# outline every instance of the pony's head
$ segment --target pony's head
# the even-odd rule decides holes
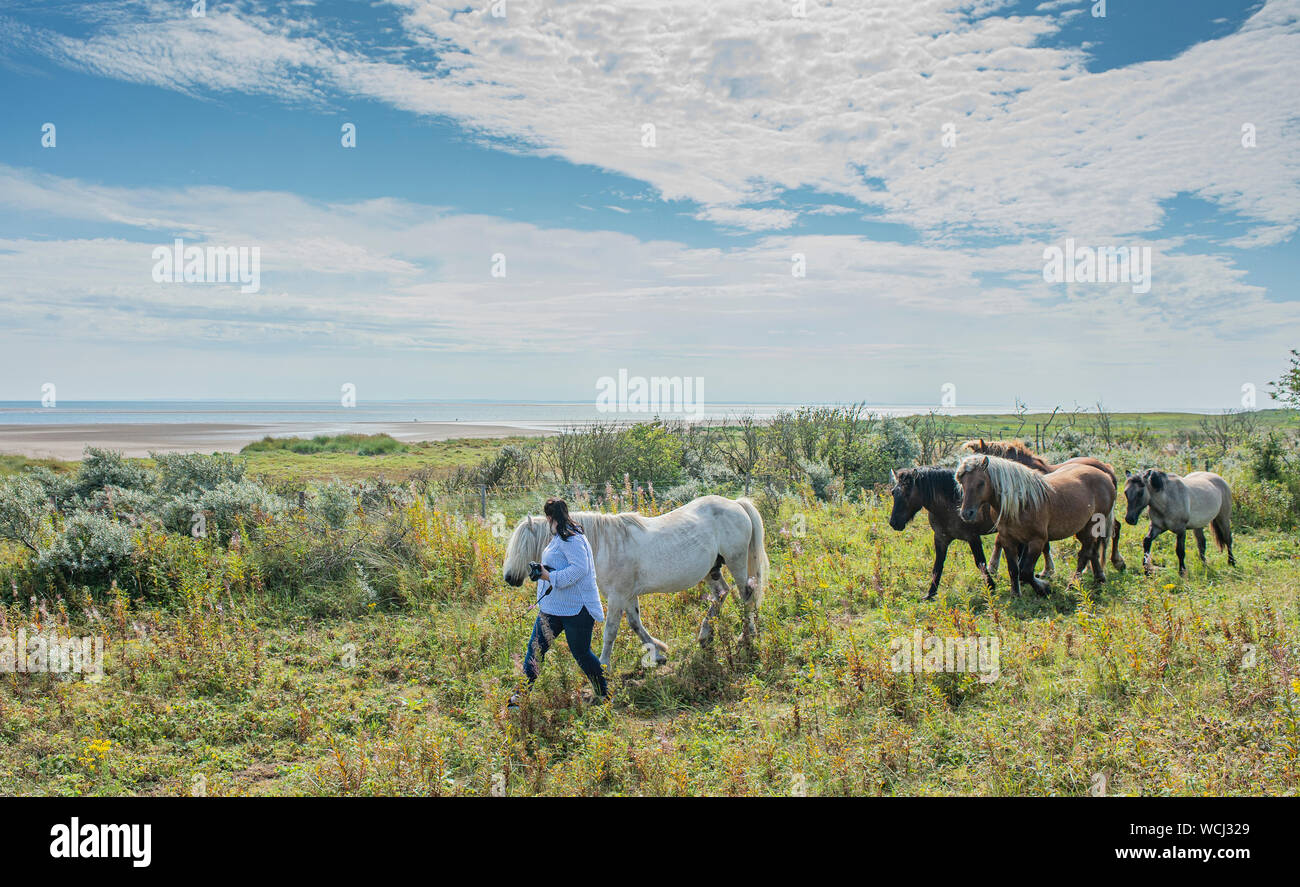
[[[1167,475],[1163,472],[1151,469],[1134,473],[1126,472],[1125,495],[1127,502],[1125,521],[1131,525],[1136,525],[1142,513],[1154,499],[1162,498],[1167,482]]]
[[[1049,463],[1033,452],[1023,440],[1017,439],[1002,441],[986,441],[981,438],[966,441],[962,446],[976,454],[989,455],[1014,461],[1044,473],[1050,469]]]
[[[924,504],[922,495],[916,480],[916,472],[911,469],[903,469],[896,472],[891,472],[893,505],[889,520],[890,527],[897,531],[902,531]]]
[[[522,519],[514,530],[507,546],[502,573],[505,582],[514,587],[521,586],[528,575],[528,562],[539,561],[551,537],[549,525],[545,517],[539,516],[530,516]]]
[[[989,455],[971,455],[962,461],[954,474],[962,491],[960,517],[967,522],[975,522],[986,505],[998,514],[1014,520],[1026,509],[1039,506],[1046,500],[1047,490],[1041,474],[1017,462]]]
[[[986,455],[975,455],[964,458],[955,473],[956,478],[962,489],[962,499],[960,513],[962,520],[973,523],[986,505],[992,504],[996,495],[989,469],[990,457]]]

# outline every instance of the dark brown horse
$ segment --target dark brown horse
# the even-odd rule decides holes
[[[1118,481],[1116,472],[1112,465],[1092,457],[1075,457],[1056,464],[1050,463],[1032,451],[1022,440],[1016,439],[1004,441],[986,441],[982,438],[966,441],[962,446],[978,454],[991,455],[1017,462],[1044,474],[1050,473],[1067,466],[1086,465],[1099,469],[1110,477],[1118,493]],[[1113,531],[1110,561],[1117,570],[1125,570],[1126,564],[1118,552],[1120,528],[1119,521],[1113,521]],[[1050,554],[1046,554],[1045,575],[1051,576],[1052,570]]]
[[[921,508],[926,510],[933,533],[934,561],[930,586],[925,599],[934,599],[939,586],[949,545],[954,541],[965,541],[970,547],[977,566],[991,588],[996,587],[992,576],[996,571],[1001,551],[995,543],[992,564],[986,564],[981,537],[994,531],[992,513],[986,510],[976,522],[964,522],[959,515],[961,489],[951,468],[928,466],[897,471],[893,476],[893,506],[889,520],[892,529],[901,532]]]
[[[1043,594],[1049,586],[1034,576],[1033,567],[1047,542],[1075,535],[1080,544],[1076,574],[1090,564],[1097,582],[1105,582],[1102,560],[1106,540],[1112,533],[1111,526],[1117,522],[1112,514],[1117,491],[1108,474],[1087,464],[1067,465],[1045,474],[1013,461],[993,456],[971,455],[961,462],[955,476],[962,489],[961,518],[975,524],[982,518],[985,507],[994,509],[999,543],[1006,551],[1012,594],[1018,597],[1022,580]]]

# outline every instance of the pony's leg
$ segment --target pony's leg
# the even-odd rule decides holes
[[[1176,552],[1178,560],[1180,576],[1186,576],[1185,557],[1185,531],[1180,531],[1175,534],[1176,538]]]
[[[663,663],[667,661],[666,653],[668,649],[666,644],[650,635],[642,623],[639,613],[639,600],[635,599],[625,612],[630,627],[635,631],[642,642],[645,652],[651,652],[647,647],[655,647],[655,663]]]
[[[1021,547],[1018,562],[1018,569],[1021,580],[1028,582],[1033,589],[1040,595],[1046,595],[1050,589],[1049,584],[1035,577],[1034,568],[1041,553],[1041,544],[1037,542],[1028,542]]]
[[[1003,551],[1002,546],[995,535],[992,558],[988,563],[987,574],[991,580],[992,575],[996,574]],[[982,543],[977,543],[972,544],[982,549]]]
[[[996,569],[996,562],[992,565],[986,564],[981,540],[977,537],[968,541],[977,566],[984,576],[990,589],[994,589],[996,587],[993,574]],[[998,550],[995,542],[995,558]]]
[[[743,552],[728,561],[727,568],[737,586],[737,598],[743,608],[743,616],[742,641],[751,641],[757,634],[756,614],[757,606],[748,586],[749,577],[747,571],[748,552]]]
[[[1203,529],[1198,528],[1192,530],[1196,541],[1199,558],[1203,565],[1207,565],[1206,556],[1206,547],[1207,547],[1205,534]]]
[[[1143,562],[1144,572],[1149,574],[1152,570],[1152,565],[1151,550],[1154,540],[1159,536],[1162,531],[1158,529],[1152,523],[1143,541]]]
[[[1121,522],[1112,513],[1109,517],[1110,521],[1111,551],[1110,559],[1112,566],[1119,571],[1124,571],[1126,568],[1126,563],[1119,553]]]
[[[601,665],[608,669],[611,663],[612,652],[622,619],[625,603],[622,597],[609,594],[605,625],[603,630],[602,653],[599,659]]]
[[[697,637],[699,644],[707,644],[712,638],[712,622],[730,591],[730,587],[719,570],[710,574],[707,579],[711,593],[711,603],[702,621]]]
[[[1010,590],[1013,597],[1021,597],[1019,562],[1019,554],[1021,547],[1017,546],[1016,551],[1006,548],[1006,562],[1009,578]]]
[[[1107,541],[1105,537],[1094,538],[1089,530],[1086,542],[1081,536],[1081,551],[1087,549],[1089,556],[1089,560],[1094,576],[1095,581],[1102,584],[1107,580],[1104,571],[1103,562]]]
[[[935,597],[939,586],[946,558],[947,551],[950,543],[949,539],[935,534],[934,539],[934,546],[935,552],[931,583],[925,599],[929,600]]]
[[[1043,555],[1045,564],[1043,573],[1040,575],[1044,578],[1049,578],[1053,576],[1054,572],[1054,563],[1051,552],[1050,543],[1044,545],[1043,550]]]
[[[1077,537],[1080,543],[1076,564],[1076,570],[1071,580],[1077,582],[1081,580],[1083,571],[1087,565],[1091,563],[1091,553],[1088,539],[1081,535]]]

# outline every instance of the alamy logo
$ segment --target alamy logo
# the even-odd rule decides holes
[[[64,638],[51,631],[28,636],[25,628],[19,628],[16,638],[0,635],[0,673],[84,674],[93,682],[103,677],[103,637]]]
[[[1151,290],[1151,247],[1076,247],[1074,238],[1067,238],[1064,247],[1050,246],[1045,249],[1043,255],[1044,260],[1043,279],[1049,283],[1131,283],[1133,293],[1144,294]]]
[[[952,637],[922,636],[921,630],[916,630],[911,638],[903,637],[893,639],[890,644],[890,668],[897,673],[935,673],[939,672],[978,673],[980,683],[990,683],[1000,678],[1000,642],[998,637]]]
[[[240,283],[243,294],[260,292],[260,247],[185,246],[183,239],[177,237],[171,247],[159,246],[152,251],[153,261],[152,278],[155,282],[192,283]]]
[[[148,867],[151,862],[151,825],[110,825],[80,824],[78,817],[72,817],[69,825],[58,824],[52,827],[50,833],[53,839],[50,846],[50,856],[57,859],[94,858],[130,858],[133,866],[139,868]]]
[[[655,377],[629,376],[627,369],[619,369],[617,378],[606,376],[597,380],[596,409],[602,413],[614,412],[635,413],[681,413],[698,416],[704,411],[703,377]]]

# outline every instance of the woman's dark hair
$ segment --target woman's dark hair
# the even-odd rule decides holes
[[[575,533],[584,533],[581,525],[571,519],[566,501],[559,498],[549,498],[544,507],[544,515],[554,521],[557,528],[557,533],[563,540],[567,540]]]

